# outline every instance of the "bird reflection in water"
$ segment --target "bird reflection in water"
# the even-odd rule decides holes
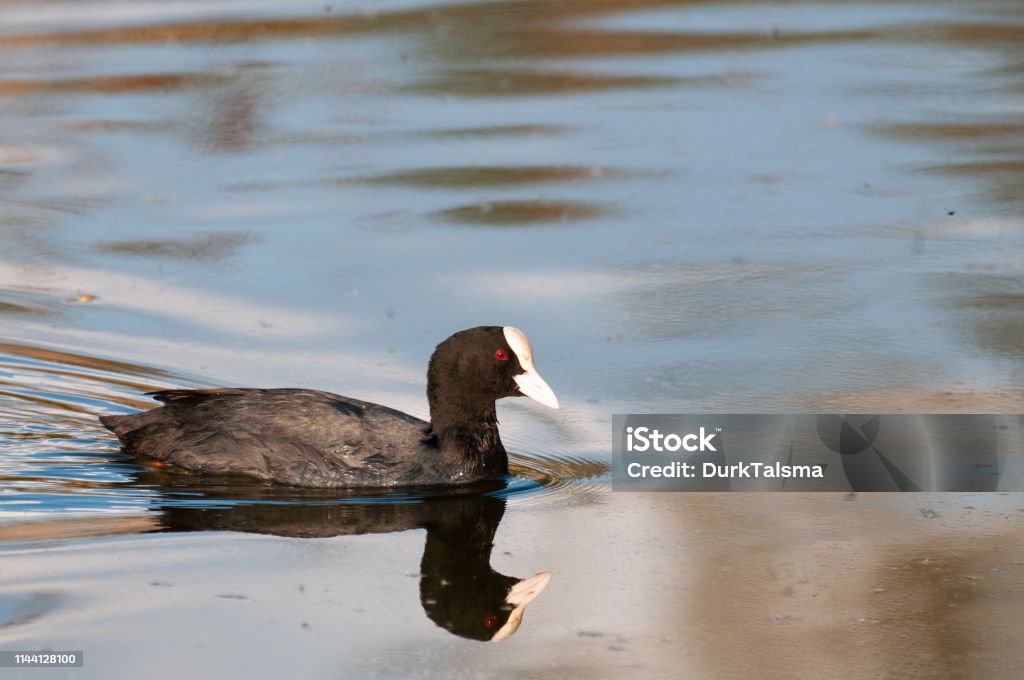
[[[188,476],[186,484],[170,481],[164,471],[154,471],[141,479],[168,492],[160,521],[164,531],[224,530],[307,538],[328,537],[426,529],[426,540],[420,568],[420,598],[424,611],[435,624],[458,636],[483,641],[501,641],[514,634],[521,624],[526,607],[547,587],[552,575],[545,571],[521,580],[497,572],[489,565],[494,537],[505,510],[505,498],[489,494],[505,487],[504,481],[493,482],[460,491],[459,495],[405,496],[394,501],[379,497],[338,496],[337,492],[265,486],[240,486],[236,481],[222,482],[213,478]],[[207,502],[202,506],[180,505],[173,498],[200,492]]]

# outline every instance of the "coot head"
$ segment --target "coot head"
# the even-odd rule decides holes
[[[511,396],[527,396],[549,407],[558,408],[557,397],[536,370],[529,339],[517,328],[492,326],[474,328],[458,332],[438,345],[430,360],[428,370],[427,393],[430,410],[430,438],[439,450],[447,478],[453,483],[499,477],[508,472],[508,459],[498,433],[495,400]]]
[[[551,572],[542,572],[521,581],[492,571],[488,574],[474,574],[474,579],[457,579],[451,582],[425,578],[421,583],[421,598],[426,615],[438,625],[461,637],[483,641],[499,642],[513,635],[520,627],[527,606],[546,588],[552,577]]]
[[[503,397],[526,396],[552,408],[558,408],[558,401],[553,391],[540,376],[534,364],[531,345],[525,334],[515,327],[484,326],[457,332],[437,346],[431,358],[428,370],[428,399],[430,403],[432,420],[458,415],[472,417],[492,412],[494,401]]]

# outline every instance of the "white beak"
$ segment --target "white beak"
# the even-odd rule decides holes
[[[535,400],[544,405],[555,409],[559,408],[558,400],[550,386],[542,379],[534,366],[532,358],[532,352],[529,341],[523,332],[515,327],[504,327],[503,329],[506,340],[518,359],[520,364],[524,368],[524,373],[517,375],[513,378],[522,394]]]
[[[524,373],[513,377],[522,394],[529,397],[550,408],[559,409],[558,399],[550,387],[535,371],[528,370]]]
[[[501,641],[512,635],[520,626],[526,606],[544,590],[550,581],[552,574],[548,572],[542,572],[522,580],[512,586],[505,601],[514,608],[504,626],[496,632],[490,641],[495,642]]]

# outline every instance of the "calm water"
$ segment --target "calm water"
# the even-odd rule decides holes
[[[241,2],[8,2],[0,11],[0,649],[83,649],[85,669],[22,672],[25,677],[194,677],[242,670],[257,677],[777,677],[1012,678],[1024,636],[1024,502],[1019,495],[793,496],[612,493],[607,472],[612,412],[868,411],[1021,413],[1024,336],[1024,7],[1020,2],[778,3],[572,1],[270,3]],[[424,367],[434,345],[455,330],[481,324],[517,325],[531,336],[540,370],[564,404],[559,412],[508,399],[498,407],[514,470],[507,482],[453,498],[418,491],[357,497],[183,478],[141,466],[121,453],[95,416],[147,407],[144,391],[175,386],[303,386],[333,390],[426,416]],[[513,638],[499,644],[478,643],[499,586],[543,572],[554,574]]]

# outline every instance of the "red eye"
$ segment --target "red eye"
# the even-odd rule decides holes
[[[496,617],[492,615],[486,617],[484,621],[484,625],[488,628],[492,628],[496,623]]]
[[[506,352],[502,349],[498,349],[494,355],[497,360],[502,361],[507,360],[508,356]]]

